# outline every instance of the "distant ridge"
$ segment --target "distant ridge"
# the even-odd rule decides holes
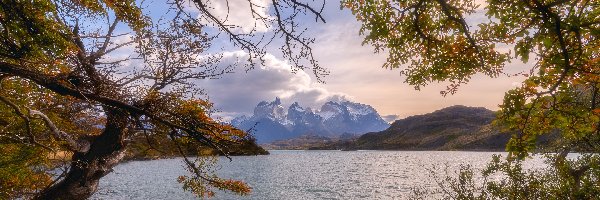
[[[337,102],[331,101],[327,102],[318,110],[302,107],[296,102],[291,105],[286,109],[283,107],[280,99],[276,98],[273,102],[261,101],[255,108],[252,116],[242,116],[231,120],[231,124],[243,130],[250,130],[259,143],[266,143],[278,140],[283,140],[298,137],[302,135],[312,135],[319,136],[336,137],[345,133],[350,134],[361,134],[369,132],[384,130],[390,126],[386,121],[384,121],[374,108],[368,105],[347,101]]]
[[[498,127],[494,127],[491,123],[495,118],[495,112],[482,107],[469,107],[460,105],[456,105],[438,110],[427,114],[411,116],[404,119],[397,120],[387,129],[383,131],[366,133],[355,140],[351,142],[330,143],[326,145],[312,147],[309,149],[337,149],[392,150],[470,150],[493,151],[503,151],[507,142],[511,137],[511,133],[501,132]],[[549,137],[541,138],[541,143],[549,143]]]
[[[511,136],[510,134],[501,134],[497,129],[493,129],[490,124],[495,118],[495,113],[485,108],[457,105],[435,111],[428,114],[412,116],[407,118],[395,121],[390,128],[380,132],[368,133],[357,139],[355,148],[362,149],[395,149],[418,150],[443,150],[460,149],[503,150],[504,146]]]

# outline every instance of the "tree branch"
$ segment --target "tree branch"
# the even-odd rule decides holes
[[[110,25],[104,41],[101,47],[95,52],[91,53],[90,58],[93,60],[97,60],[103,56],[103,55],[107,54],[106,50],[109,44],[110,44],[110,40],[112,37],[114,31],[119,21],[118,19],[115,19],[111,25]]]
[[[80,152],[84,153],[88,151],[90,146],[90,143],[86,141],[76,141],[68,134],[62,131],[60,131],[47,115],[37,110],[34,110],[28,109],[31,116],[37,116],[41,118],[44,122],[46,126],[57,139],[67,142],[67,145],[68,149],[74,152]]]
[[[122,109],[132,115],[144,115],[164,125],[184,131],[192,136],[199,142],[214,148],[223,153],[221,145],[204,136],[203,133],[197,131],[181,125],[176,124],[146,110],[119,100],[89,92],[84,91],[80,91],[65,84],[66,80],[61,79],[57,77],[43,74],[28,70],[13,64],[0,61],[0,72],[28,79],[38,84],[43,87],[59,94],[74,97],[80,99],[96,101],[110,107]],[[204,124],[196,128],[199,128],[210,130],[206,127],[209,124]]]
[[[23,119],[25,123],[25,127],[29,140],[30,143],[51,151],[55,151],[55,150],[45,145],[38,142],[35,136],[32,131],[31,126],[31,121],[29,117],[22,112],[21,111],[19,107],[8,99],[6,97],[0,96],[0,101],[8,105],[12,108],[15,113],[22,119]],[[4,136],[6,137],[14,140],[16,139],[8,136]]]

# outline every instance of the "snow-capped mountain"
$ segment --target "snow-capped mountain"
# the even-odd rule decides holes
[[[259,142],[264,143],[270,142],[276,140],[293,138],[302,135],[338,136],[345,133],[360,134],[368,132],[380,131],[389,127],[389,124],[382,119],[374,108],[368,105],[346,101],[340,102],[328,102],[323,105],[320,110],[314,110],[302,107],[296,102],[289,106],[287,110],[283,107],[279,98],[272,102],[262,101],[255,107],[253,116],[242,116],[236,118],[231,121],[232,125],[244,130],[248,130],[253,133]]]
[[[342,102],[331,102],[331,101],[324,104],[321,109],[317,114],[323,118],[323,122],[326,127],[339,133],[362,133],[371,132],[377,130],[383,130],[389,127],[389,124],[382,119],[375,109],[368,105],[346,101]]]
[[[258,104],[255,108],[254,111],[254,116],[252,117],[259,118],[266,118],[271,119],[282,124],[287,124],[285,108],[281,105],[281,99],[277,98],[272,102],[263,101]]]

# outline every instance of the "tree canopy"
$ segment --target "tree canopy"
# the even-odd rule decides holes
[[[449,85],[443,95],[455,93],[461,84],[466,84],[475,74],[482,74],[493,78],[504,75],[522,76],[526,77],[521,86],[506,92],[496,123],[517,132],[506,147],[512,158],[523,159],[536,150],[535,141],[541,135],[559,133],[561,137],[555,147],[546,150],[550,152],[557,152],[554,164],[562,176],[559,180],[567,181],[571,198],[588,198],[586,191],[598,191],[598,186],[588,185],[585,190],[580,185],[584,183],[598,181],[598,153],[600,149],[600,108],[598,95],[600,72],[599,58],[600,48],[600,5],[597,1],[581,0],[526,0],[520,1],[488,0],[484,2],[469,0],[448,1],[444,0],[373,1],[345,0],[342,5],[350,10],[362,24],[361,34],[365,36],[364,43],[375,46],[377,52],[386,52],[388,57],[385,68],[401,68],[401,72],[406,78],[405,82],[418,89],[432,82],[447,81]],[[523,61],[521,73],[516,74],[506,74],[507,63]],[[582,157],[574,162],[567,162],[566,155],[572,151],[580,152]]]
[[[255,30],[244,33],[235,32],[236,27],[217,17],[210,8],[210,1],[183,1],[177,0],[161,2],[161,18],[150,17],[143,2],[133,1],[86,0],[82,1],[46,0],[21,1],[2,0],[0,6],[0,116],[0,198],[75,199],[89,198],[98,188],[98,180],[110,172],[123,158],[125,149],[132,138],[146,138],[150,141],[164,141],[166,137],[179,149],[192,176],[183,176],[178,179],[184,187],[201,197],[212,196],[214,189],[228,190],[242,195],[250,192],[250,188],[241,181],[219,178],[206,169],[207,163],[187,158],[185,152],[190,146],[209,147],[227,155],[227,146],[251,139],[246,133],[211,117],[212,103],[201,99],[202,87],[195,85],[194,80],[221,76],[231,71],[233,66],[221,67],[219,54],[207,52],[215,38],[224,35],[235,46],[250,54],[249,68],[261,62],[267,47],[273,40],[282,39],[282,52],[298,69],[311,68],[319,76],[327,73],[313,58],[310,46],[312,40],[303,36],[295,17],[303,14],[316,16],[317,20],[324,22],[318,9],[294,0],[273,1],[271,7],[275,12],[275,17],[261,16],[255,3],[248,1],[248,10],[256,19],[272,25],[272,35],[259,37]],[[124,48],[130,54],[123,56],[117,53]]]
[[[272,26],[268,35],[262,35],[255,30],[239,33],[232,25],[216,16],[210,8],[210,1],[197,0],[189,1],[174,0],[164,2],[164,16],[158,19],[149,17],[141,2],[130,0],[117,1],[101,0],[41,0],[23,1],[1,0],[0,5],[0,136],[0,198],[31,197],[42,199],[70,198],[79,199],[88,197],[96,191],[99,179],[109,173],[120,160],[131,136],[166,137],[178,146],[191,144],[220,150],[247,137],[246,133],[210,118],[211,103],[198,97],[202,89],[194,84],[194,80],[222,76],[233,68],[219,67],[219,55],[207,53],[215,38],[224,35],[234,46],[249,52],[249,68],[261,62],[267,47],[277,39],[282,39],[281,53],[298,69],[312,69],[317,78],[328,73],[314,59],[310,45],[314,40],[303,35],[304,30],[295,18],[300,15],[308,15],[323,23],[322,8],[294,0],[272,0],[269,5],[274,17],[261,15],[256,4],[248,0],[248,10],[256,19]],[[517,132],[507,146],[512,159],[523,159],[536,150],[535,141],[539,135],[557,133],[561,136],[555,147],[547,151],[556,152],[553,163],[574,198],[587,197],[585,191],[597,191],[598,168],[600,141],[599,69],[598,64],[600,11],[598,2],[587,0],[531,0],[513,1],[491,0],[481,4],[473,0],[416,0],[402,1],[344,0],[341,5],[350,9],[362,24],[361,32],[365,37],[364,43],[375,46],[377,51],[389,53],[385,68],[400,68],[408,83],[418,89],[432,82],[449,81],[448,89],[441,94],[453,94],[474,75],[481,74],[491,77],[505,75],[506,63],[522,60],[525,69],[517,75],[526,77],[521,86],[507,92],[498,117],[498,123]],[[210,196],[214,188],[245,194],[251,190],[243,182],[221,179],[203,171],[203,163],[184,158],[194,176],[179,178],[186,188],[201,196]],[[116,51],[130,47],[135,54],[125,57],[116,57]],[[570,151],[579,151],[583,157],[571,162],[565,158]],[[488,17],[484,20],[474,19],[481,13]]]

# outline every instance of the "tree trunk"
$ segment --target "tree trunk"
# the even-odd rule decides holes
[[[91,143],[89,151],[82,153],[75,153],[72,157],[71,166],[65,178],[56,184],[41,192],[35,199],[51,200],[58,199],[86,199],[96,192],[98,187],[99,179],[111,172],[113,167],[117,165],[123,157],[125,148],[124,141],[126,128],[129,122],[128,115],[121,111],[110,108],[105,108],[107,117],[106,126],[101,135],[95,137]]]

